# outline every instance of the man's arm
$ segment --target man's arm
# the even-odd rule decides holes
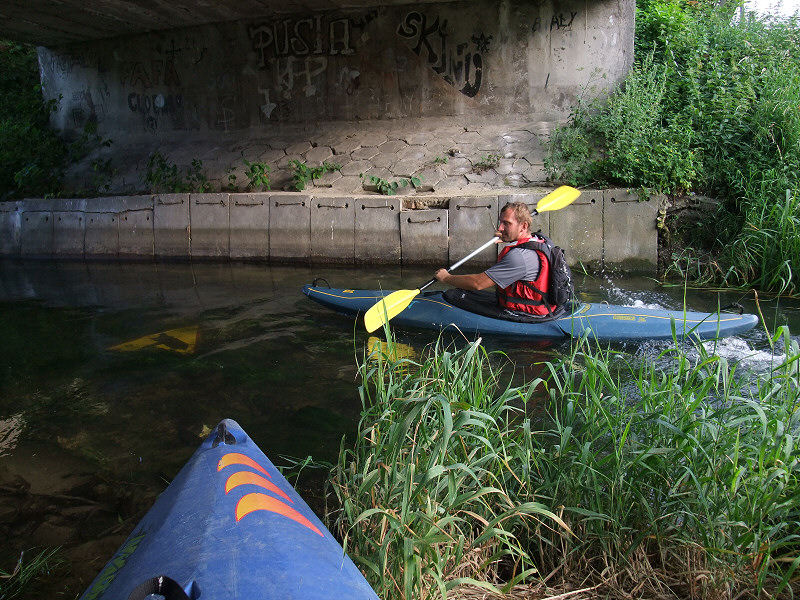
[[[439,269],[434,276],[437,280],[448,285],[470,291],[476,291],[485,289],[494,285],[494,282],[484,273],[456,275],[452,275],[445,269]]]

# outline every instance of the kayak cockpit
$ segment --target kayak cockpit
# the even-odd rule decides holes
[[[551,314],[541,316],[507,309],[498,304],[495,293],[488,291],[469,291],[456,288],[452,288],[442,293],[443,299],[452,305],[463,310],[483,316],[506,321],[531,324],[548,322],[572,313],[579,308],[580,303],[568,303],[559,307]]]

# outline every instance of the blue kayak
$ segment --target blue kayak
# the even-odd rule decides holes
[[[168,599],[301,600],[341,598],[377,600],[377,596],[341,546],[292,487],[235,421],[224,419],[194,454],[82,596],[83,600],[106,598],[135,600],[156,597]]]
[[[636,308],[600,303],[571,303],[560,317],[536,322],[521,322],[488,316],[460,308],[447,300],[442,291],[431,291],[418,294],[408,307],[390,320],[391,324],[405,327],[438,330],[456,328],[464,334],[513,336],[522,339],[554,340],[579,337],[585,334],[590,338],[600,341],[621,341],[668,340],[673,338],[673,330],[677,338],[715,339],[738,334],[753,328],[758,322],[757,315],[722,312],[713,313]],[[305,284],[302,292],[311,299],[341,314],[352,316],[362,315],[377,302],[393,291],[342,289]]]

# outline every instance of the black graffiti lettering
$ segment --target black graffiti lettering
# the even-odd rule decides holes
[[[541,19],[540,17],[536,17],[532,26],[532,32],[536,32],[541,30],[542,24]]]
[[[180,78],[172,60],[167,60],[165,63],[164,76],[164,80],[163,82],[165,86],[180,86],[181,84]]]
[[[472,63],[475,68],[473,84],[470,81],[470,57],[468,54],[465,63],[465,83],[461,91],[461,92],[469,97],[475,97],[480,89],[482,81],[482,59],[481,55],[476,53],[472,55]]]
[[[414,53],[421,57],[424,49],[428,65],[451,86],[458,88],[463,93],[473,98],[479,91],[482,78],[482,56],[477,52],[469,53],[470,42],[457,44],[454,52],[448,45],[447,20],[441,21],[438,16],[432,21],[425,15],[417,11],[410,11],[399,25],[397,31],[398,35],[409,41],[409,46]],[[488,53],[491,36],[487,37],[482,34],[478,36],[472,36],[472,43],[480,50]],[[474,66],[474,80],[470,78]]]
[[[129,84],[133,87],[139,83],[146,89],[153,86],[152,82],[145,70],[143,66],[140,62],[136,62],[133,67]]]
[[[564,13],[554,14],[551,20],[550,29],[566,29],[570,28],[574,20],[578,13],[576,12],[571,12],[569,18],[565,17]]]
[[[415,23],[417,22],[421,22],[423,18],[420,12],[411,12],[406,15],[405,22],[400,24],[397,31],[398,35],[406,39],[411,39],[416,36],[418,29]]]

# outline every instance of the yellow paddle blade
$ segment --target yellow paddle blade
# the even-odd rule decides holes
[[[567,206],[580,196],[581,192],[575,188],[566,185],[559,187],[541,199],[536,206],[536,211],[540,213],[546,211],[559,210]]]
[[[371,307],[364,315],[364,322],[367,332],[372,332],[381,327],[387,322],[405,309],[420,292],[420,289],[414,290],[398,290],[386,296]]]
[[[127,342],[113,346],[108,349],[112,350],[126,352],[140,350],[144,348],[157,348],[183,354],[189,354],[194,353],[197,341],[198,325],[175,329],[146,336]]]

